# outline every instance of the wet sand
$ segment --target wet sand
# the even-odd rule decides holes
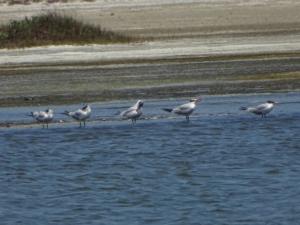
[[[197,94],[221,94],[300,90],[300,14],[300,2],[295,0],[281,1],[277,0],[267,1],[225,0],[207,1],[203,0],[187,1],[166,0],[162,3],[155,1],[136,0],[125,3],[121,1],[97,1],[90,3],[75,2],[66,4],[32,4],[28,6],[12,6],[0,5],[1,23],[50,10],[54,10],[71,15],[81,20],[134,36],[140,36],[150,41],[118,45],[54,46],[22,49],[0,50],[0,64],[1,106],[16,105],[58,104],[119,99],[185,96]]]
[[[195,58],[167,60],[158,60],[150,62],[128,62],[117,64],[99,65],[91,64],[51,66],[35,66],[3,68],[0,73],[0,86],[1,90],[0,97],[0,105],[4,106],[15,105],[62,104],[71,103],[133,99],[161,98],[191,96],[202,94],[260,93],[265,92],[300,90],[300,58],[298,54],[278,54],[274,56],[255,55],[205,58]]]

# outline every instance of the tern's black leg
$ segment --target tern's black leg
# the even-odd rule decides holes
[[[80,120],[80,129],[82,126],[82,124]]]
[[[186,116],[186,121],[189,122],[189,116]]]

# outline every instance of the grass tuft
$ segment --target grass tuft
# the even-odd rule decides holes
[[[102,28],[98,26],[89,25],[79,21],[69,16],[63,15],[54,12],[48,12],[48,13],[30,17],[31,18],[26,17],[22,20],[12,20],[9,24],[0,26],[0,48],[19,48],[36,46],[49,45],[72,44],[88,44],[93,43],[97,44],[120,43],[136,41],[136,38],[130,37],[111,31]]]

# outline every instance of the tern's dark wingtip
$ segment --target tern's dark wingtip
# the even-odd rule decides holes
[[[162,110],[168,112],[172,112],[173,109],[167,108],[162,108]]]

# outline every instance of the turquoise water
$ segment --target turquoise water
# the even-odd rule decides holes
[[[191,123],[186,123],[183,117],[171,116],[159,109],[184,103],[185,99],[145,101],[144,118],[133,127],[129,121],[117,121],[114,113],[131,105],[135,101],[92,104],[94,111],[92,120],[85,129],[79,129],[77,123],[59,124],[51,124],[49,129],[41,129],[40,126],[7,128],[0,128],[0,212],[1,224],[38,224],[171,224],[200,224],[205,225],[228,224],[260,224],[264,225],[269,224],[298,224],[300,220],[300,137],[300,93],[276,94],[248,96],[206,96],[191,119]],[[281,102],[265,120],[238,110],[240,106],[255,105],[269,99]],[[4,121],[32,121],[24,115],[29,111],[44,108],[0,108],[0,119]],[[80,106],[52,106],[56,112],[79,107]],[[57,115],[56,120],[65,119],[62,115]]]

